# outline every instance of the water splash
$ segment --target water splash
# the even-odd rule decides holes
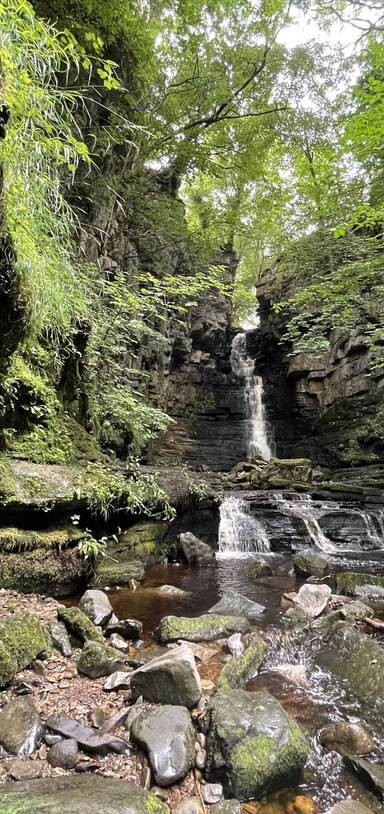
[[[219,544],[219,555],[236,557],[248,555],[255,552],[268,552],[270,548],[268,536],[261,522],[251,515],[246,499],[232,495],[224,499],[220,507]]]
[[[233,339],[231,351],[231,368],[233,373],[240,378],[244,378],[244,396],[247,416],[246,429],[247,457],[252,458],[260,454],[265,460],[271,459],[272,453],[267,434],[267,426],[263,401],[263,385],[262,378],[254,373],[254,360],[247,354],[246,333],[239,333]]]

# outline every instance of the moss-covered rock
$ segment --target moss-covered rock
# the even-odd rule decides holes
[[[109,557],[100,558],[96,563],[93,577],[90,584],[96,587],[101,588],[109,586],[118,586],[127,585],[133,579],[140,582],[144,576],[145,570],[142,562],[138,560],[120,560],[116,562]]]
[[[122,657],[120,657],[114,648],[100,642],[89,640],[84,644],[77,666],[77,671],[93,679],[99,678],[103,676],[107,676],[117,671],[121,671],[125,669],[125,665]]]
[[[378,576],[377,575],[354,572],[341,572],[336,576],[337,592],[340,593],[344,593],[350,595],[372,595],[375,593],[375,588],[382,589],[376,592],[377,593],[384,594],[384,577]]]
[[[233,658],[227,662],[221,672],[217,681],[216,687],[218,691],[233,689],[238,688],[243,688],[249,679],[253,676],[264,659],[268,650],[268,645],[260,635],[256,633],[252,636],[252,641],[246,649],[244,653],[238,658]]]
[[[50,637],[47,629],[34,613],[26,613],[16,618],[0,622],[0,687],[5,686],[19,670],[23,669],[33,662],[38,656],[46,653],[50,646]]]
[[[306,549],[296,553],[293,558],[294,569],[299,575],[321,577],[329,571],[329,564],[326,558],[311,549]]]
[[[155,632],[156,637],[162,642],[170,642],[179,640],[184,640],[196,642],[205,641],[211,641],[235,632],[247,632],[250,627],[249,621],[243,617],[218,615],[209,613],[196,618],[169,616],[163,618]]]
[[[0,531],[0,586],[26,592],[48,593],[55,596],[66,596],[78,589],[86,578],[88,570],[87,563],[80,553],[78,543],[88,537],[88,533],[68,527],[38,532],[7,527]]]
[[[58,616],[59,620],[64,622],[68,630],[83,642],[94,641],[104,643],[104,639],[101,631],[79,608],[73,607],[60,607],[58,610]]]
[[[310,747],[305,735],[293,717],[288,714],[274,697],[267,692],[250,693],[242,690],[221,691],[213,696],[210,705],[210,726],[207,742],[207,777],[215,777],[217,770],[222,771],[227,794],[241,800],[258,799],[267,793],[289,785],[297,779],[307,759]]]

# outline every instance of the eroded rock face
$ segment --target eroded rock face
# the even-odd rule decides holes
[[[180,543],[185,556],[189,565],[194,565],[201,566],[206,565],[214,561],[215,557],[214,552],[210,546],[206,544],[190,532],[180,533]]]
[[[60,777],[52,777],[14,784],[9,782],[3,786],[0,802],[0,814],[8,814],[17,810],[21,814],[41,814],[44,810],[52,814],[100,814],[169,814],[169,807],[151,793],[130,782],[97,776],[81,775],[69,775]]]
[[[208,776],[214,776],[217,770],[224,772],[227,794],[231,794],[240,800],[257,799],[269,792],[291,784],[300,774],[309,753],[309,744],[299,725],[282,707],[276,699],[267,692],[250,693],[243,690],[232,690],[227,692],[219,692],[213,696],[210,705],[210,726],[207,744],[208,757],[207,764]]]
[[[240,632],[244,633],[248,631],[250,627],[249,621],[245,618],[241,616],[220,615],[212,613],[208,613],[196,618],[169,616],[165,617],[161,620],[155,633],[160,642],[171,642],[183,639],[193,642],[213,641],[223,636],[227,636],[235,632]]]
[[[185,707],[168,705],[143,712],[135,719],[131,727],[131,737],[145,749],[155,781],[159,786],[169,786],[184,777],[193,766],[195,758],[195,736],[189,712]]]
[[[201,696],[201,688],[200,677],[196,667],[194,655],[188,646],[183,645],[151,661],[136,670],[131,676],[131,688],[133,700],[137,699],[142,695],[145,700],[160,704],[168,704],[190,708],[197,704]]]
[[[40,743],[43,735],[43,727],[33,702],[30,696],[15,697],[4,707],[0,713],[0,743],[6,750],[12,754],[19,755],[29,755],[33,753]]]
[[[112,616],[113,610],[107,595],[103,591],[94,589],[88,589],[81,598],[78,606],[95,625],[100,626],[106,625]]]

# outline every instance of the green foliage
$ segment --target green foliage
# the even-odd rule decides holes
[[[79,477],[76,489],[76,493],[79,499],[84,499],[93,513],[99,514],[106,519],[112,511],[122,511],[134,514],[141,514],[160,518],[171,519],[175,513],[169,502],[168,494],[159,485],[154,475],[142,475],[133,462],[131,468],[126,475],[100,466],[96,464],[89,465]]]
[[[87,538],[80,541],[78,545],[78,549],[80,554],[85,560],[89,562],[92,569],[97,559],[101,557],[105,557],[106,555],[107,544],[105,540],[97,540],[93,538]]]

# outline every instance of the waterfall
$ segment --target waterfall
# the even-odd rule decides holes
[[[314,547],[326,553],[335,553],[344,550],[333,544],[325,534],[321,528],[318,519],[323,512],[314,505],[312,499],[309,495],[297,495],[295,500],[288,500],[281,494],[275,494],[275,500],[281,510],[286,513],[294,516],[300,518],[303,522],[312,543]]]
[[[220,507],[219,544],[219,556],[239,556],[257,552],[266,552],[270,550],[268,536],[260,521],[251,515],[248,504],[244,498],[232,495],[224,499]]]
[[[244,396],[247,416],[246,429],[247,457],[251,459],[258,455],[266,460],[270,459],[272,454],[267,435],[265,412],[263,402],[263,385],[262,378],[254,374],[254,360],[248,356],[246,344],[246,333],[239,333],[233,339],[231,351],[231,368],[233,373],[240,378],[244,378]]]

